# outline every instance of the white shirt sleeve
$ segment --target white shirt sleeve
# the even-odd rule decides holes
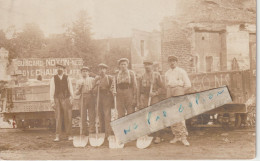
[[[54,77],[52,77],[50,81],[50,100],[53,101],[54,99],[55,88]]]
[[[71,80],[68,76],[68,86],[71,97],[74,98],[73,87],[71,81]]]
[[[183,87],[191,88],[189,87],[191,87],[191,83],[187,73],[185,70],[182,70],[183,72],[182,71],[183,75],[182,73],[183,77],[183,83],[184,83]]]
[[[169,71],[168,70],[165,74],[165,84],[166,88],[169,84],[168,85],[169,81],[168,75]]]

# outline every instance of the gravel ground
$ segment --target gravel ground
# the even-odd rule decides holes
[[[180,143],[172,144],[168,143],[172,136],[170,129],[166,129],[161,132],[161,136],[165,139],[161,144],[152,144],[148,149],[137,149],[134,142],[127,143],[124,149],[109,149],[107,140],[101,147],[96,148],[92,147],[88,144],[85,148],[74,148],[72,142],[64,139],[60,142],[53,142],[54,132],[46,130],[35,130],[25,131],[13,129],[10,130],[0,129],[0,158],[7,160],[15,160],[19,159],[30,160],[49,159],[47,160],[58,159],[137,159],[212,159],[251,159],[255,157],[255,143],[256,137],[254,128],[250,128],[238,129],[230,131],[225,131],[220,128],[205,128],[203,129],[197,129],[189,130],[189,135],[188,139],[191,145],[190,147],[185,147]],[[77,135],[79,130],[74,128],[73,134]]]

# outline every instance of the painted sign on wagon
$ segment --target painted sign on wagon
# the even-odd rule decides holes
[[[43,79],[48,79],[50,78],[57,73],[56,64],[61,64],[65,66],[66,68],[64,73],[76,79],[79,74],[80,76],[80,70],[83,65],[83,59],[81,58],[29,58],[23,59],[25,58],[20,58],[18,59],[14,59],[13,62],[14,62],[16,67],[17,67],[17,73],[21,74],[25,77],[31,79],[36,79],[38,75],[41,75]]]
[[[117,139],[119,143],[126,143],[130,141],[135,140],[142,136],[147,135],[173,125],[173,124],[190,118],[221,106],[228,103],[231,103],[232,101],[230,94],[226,86],[201,92],[197,93],[180,96],[174,97],[169,98],[146,108],[111,122],[111,126]]]

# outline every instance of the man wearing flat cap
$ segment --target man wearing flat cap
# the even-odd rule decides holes
[[[73,94],[73,90],[70,78],[65,74],[64,73],[65,66],[64,66],[60,64],[56,64],[57,70],[58,73],[51,78],[50,83],[50,98],[52,107],[55,109],[56,125],[56,137],[53,141],[60,141],[60,136],[62,132],[62,124],[64,123],[65,130],[67,137],[68,135],[68,140],[72,140],[71,132],[72,124],[72,108]]]
[[[142,63],[144,64],[145,72],[140,78],[138,83],[139,87],[140,91],[139,89],[138,95],[140,96],[139,103],[141,109],[146,107],[148,106],[148,102],[150,96],[151,98],[151,105],[156,103],[159,102],[159,97],[158,97],[161,92],[161,90],[163,87],[163,83],[160,75],[158,72],[154,72],[153,69],[153,62],[148,60],[146,60]],[[152,91],[151,89],[152,87]]]
[[[109,67],[105,64],[102,63],[98,65],[99,69],[99,74],[96,78],[99,88],[98,87],[99,91],[99,113],[100,127],[101,133],[103,133],[105,132],[106,137],[108,137],[113,134],[111,134],[112,130],[110,125],[111,119],[111,109],[113,106],[113,96],[111,90],[111,85],[113,81],[113,77],[109,75],[106,73],[108,68]]]
[[[89,68],[85,66],[84,65],[81,69],[81,76],[82,76],[76,83],[76,88],[75,95],[81,97],[79,98],[84,100],[79,102],[84,102],[80,104],[80,111],[84,111],[83,112],[83,113],[79,115],[82,117],[81,119],[83,135],[87,135],[87,129],[86,131],[87,125],[86,123],[87,119],[87,115],[88,113],[89,121],[89,126],[88,130],[89,134],[94,133],[95,133],[95,97],[93,93],[93,90],[96,84],[95,78],[89,76],[90,72]]]
[[[153,70],[153,62],[150,60],[144,60],[143,65],[144,63],[145,72],[138,80],[138,94],[139,108],[142,109],[149,106],[150,105],[152,105],[160,101],[160,95],[162,92],[163,88],[163,84],[162,79],[159,73],[154,71]],[[159,133],[160,132],[156,132],[155,134],[156,140],[155,138],[156,143],[160,142]],[[150,102],[149,100],[150,97]]]
[[[168,62],[170,66],[170,68],[165,74],[165,84],[167,91],[167,98],[174,96],[184,95],[187,90],[191,87],[191,83],[187,73],[185,70],[177,66],[178,60],[178,58],[173,55],[172,55],[168,57]],[[171,129],[174,135],[175,135],[174,139],[169,142],[172,143],[176,143],[177,141],[181,141],[185,146],[189,146],[190,145],[188,141],[187,142],[187,137],[188,133],[186,128],[185,121],[182,121],[171,126]]]
[[[124,116],[125,116],[125,111],[127,111],[127,116],[135,111],[135,107],[137,104],[137,82],[136,77],[134,72],[128,69],[129,60],[126,58],[122,58],[118,60],[119,70],[115,77],[111,88],[113,92],[113,95],[117,97],[117,103],[118,117],[120,118]]]

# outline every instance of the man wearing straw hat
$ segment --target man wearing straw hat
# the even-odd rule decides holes
[[[50,82],[50,98],[52,107],[55,109],[56,125],[56,137],[53,141],[60,141],[60,136],[62,132],[62,124],[64,123],[65,130],[67,137],[68,135],[68,140],[72,140],[71,134],[72,122],[72,111],[73,91],[71,81],[68,76],[64,74],[64,72],[65,66],[64,66],[60,64],[56,64],[57,70],[58,73],[52,77],[52,78]]]

